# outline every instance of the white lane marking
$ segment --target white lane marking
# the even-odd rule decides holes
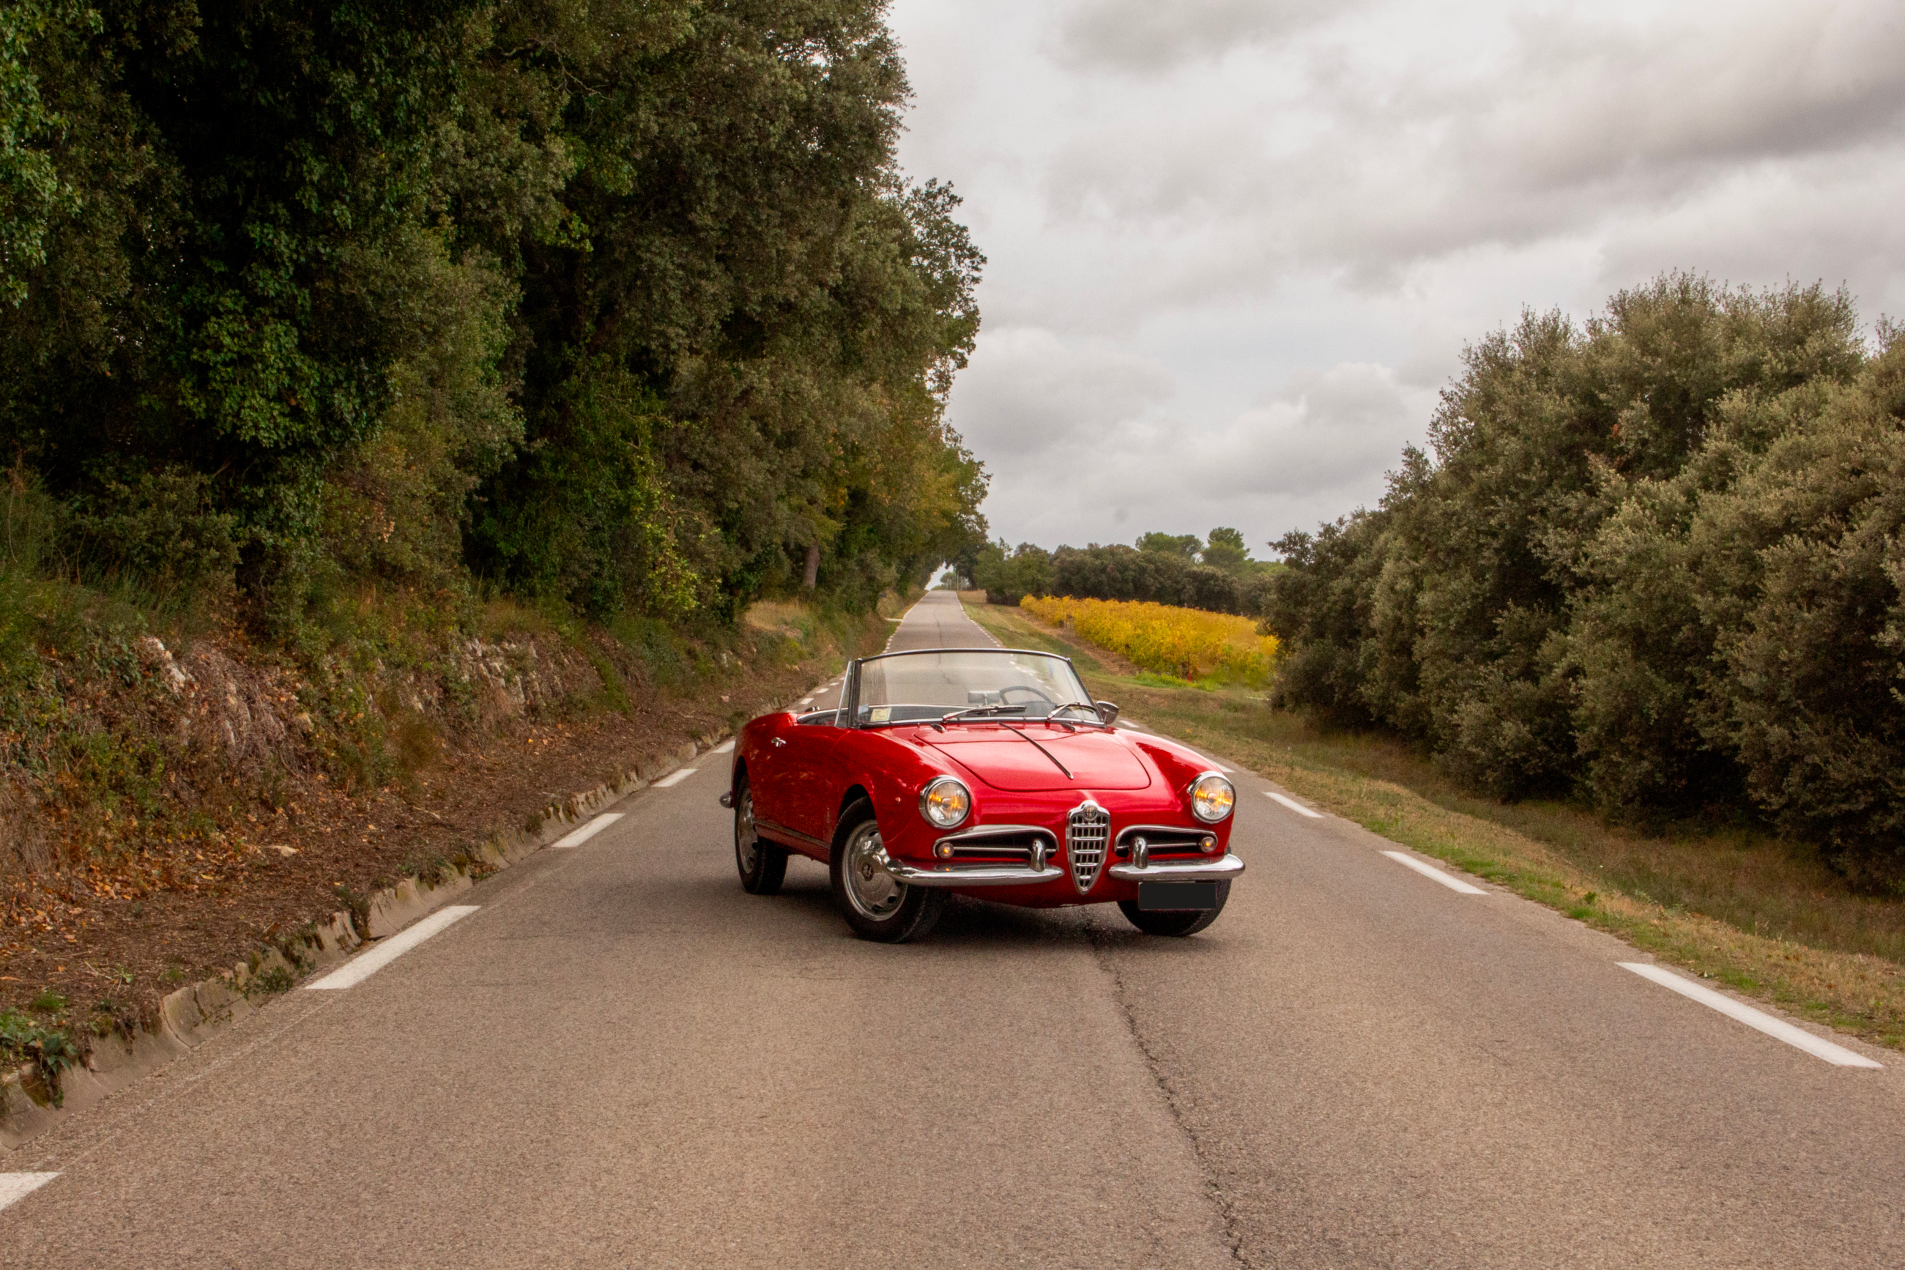
[[[1233,769],[1212,758],[1207,755],[1199,755],[1202,761],[1208,764],[1216,770],[1225,774],[1233,774]]]
[[[1384,850],[1383,855],[1461,894],[1484,895],[1489,894],[1486,890],[1472,885],[1402,852]]]
[[[58,1172],[16,1172],[12,1173],[0,1173],[0,1209],[3,1209],[59,1176]]]
[[[1882,1068],[1882,1064],[1707,988],[1655,965],[1644,963],[1616,963],[1621,967],[1834,1065],[1873,1069]]]
[[[711,754],[725,754],[730,752],[734,749],[735,743],[735,739],[731,738],[710,751]]]
[[[656,788],[667,788],[679,783],[695,773],[699,769],[692,767],[685,767],[678,770],[653,782],[652,786]]]
[[[479,906],[449,906],[425,918],[396,935],[392,936],[327,976],[305,985],[306,990],[333,990],[349,988],[369,977],[400,956],[459,920],[477,911]]]
[[[1305,806],[1293,799],[1273,791],[1264,791],[1268,797],[1289,809],[1309,818],[1321,819],[1325,818],[1324,814]]]
[[[550,849],[568,849],[578,847],[601,831],[622,818],[623,813],[603,813],[552,844]]]

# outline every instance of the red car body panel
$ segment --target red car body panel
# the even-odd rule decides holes
[[[1112,840],[1132,825],[1166,826],[1214,836],[1218,843],[1207,859],[1227,856],[1231,819],[1209,826],[1191,815],[1187,789],[1210,765],[1193,752],[1170,741],[1131,730],[1035,721],[955,723],[941,730],[914,724],[852,729],[799,720],[828,717],[828,711],[802,716],[784,712],[758,717],[744,727],[737,742],[731,785],[737,789],[744,774],[753,793],[755,825],[763,837],[825,863],[842,813],[863,795],[871,801],[886,850],[893,860],[931,868],[935,842],[988,825],[1028,826],[1049,831],[1063,851],[1069,814],[1089,797],[1109,813]],[[952,890],[999,902],[1041,907],[1137,899],[1138,883],[1112,877],[1105,867],[1082,894],[1063,864],[1051,882]],[[927,822],[919,809],[919,794],[931,780],[953,775],[968,786],[974,803],[967,820],[950,832]]]

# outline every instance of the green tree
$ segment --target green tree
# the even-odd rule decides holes
[[[1905,405],[1898,333],[1882,327],[1878,356],[1866,355],[1849,298],[1812,286],[1762,292],[1721,290],[1702,279],[1672,275],[1614,297],[1605,313],[1579,328],[1556,315],[1532,316],[1472,348],[1432,425],[1433,456],[1408,452],[1379,508],[1277,543],[1289,567],[1271,580],[1266,625],[1286,640],[1277,698],[1398,729],[1425,742],[1454,773],[1498,796],[1575,788],[1622,815],[1749,800],[1789,832],[1822,844],[1850,871],[1905,872],[1896,839],[1905,811],[1900,730],[1899,446]]]
[[[1234,528],[1218,527],[1211,530],[1201,556],[1202,563],[1232,575],[1244,573],[1252,561],[1242,533]]]
[[[1203,542],[1195,535],[1173,535],[1155,531],[1141,535],[1136,544],[1140,552],[1153,552],[1180,557],[1186,560],[1194,560],[1203,548]]]

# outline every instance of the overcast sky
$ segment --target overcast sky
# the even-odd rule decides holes
[[[1238,526],[1261,557],[1270,538],[1376,501],[1404,443],[1419,440],[1465,343],[1516,319],[1524,307],[1589,315],[1614,291],[1676,267],[1753,285],[1819,280],[1849,286],[1867,323],[1905,311],[1905,7],[1896,0],[1840,3],[1393,3],[1323,0],[897,0],[890,14],[916,92],[901,155],[911,177],[951,179],[987,265],[978,352],[955,386],[949,416],[992,475],[986,511],[995,537],[1054,546]]]

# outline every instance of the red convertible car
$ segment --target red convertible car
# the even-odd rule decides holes
[[[1204,929],[1218,916],[1244,863],[1227,851],[1235,788],[1193,753],[1167,740],[1114,726],[1117,706],[1091,700],[1068,659],[1039,651],[962,648],[891,653],[850,663],[837,709],[764,715],[741,731],[725,805],[733,808],[736,864],[746,891],[767,896],[780,888],[791,851],[829,865],[834,902],[854,932],[870,939],[899,943],[928,933],[952,892],[1035,908],[1114,901],[1141,932],[1182,937]]]

